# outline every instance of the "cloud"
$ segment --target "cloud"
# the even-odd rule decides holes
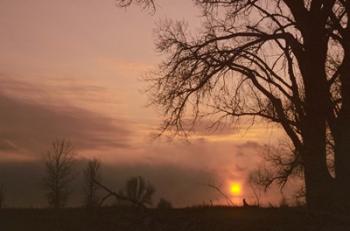
[[[236,145],[237,151],[236,155],[242,157],[242,158],[249,157],[249,155],[253,152],[260,154],[262,153],[265,147],[265,146],[259,143],[254,141],[249,141],[249,140],[243,143],[237,144]]]
[[[257,142],[253,141],[248,141],[242,144],[237,145],[238,148],[243,149],[261,149],[262,147],[262,145]]]
[[[196,123],[194,127],[191,121],[185,121],[184,125],[185,129],[191,129],[192,127],[193,133],[197,136],[210,136],[217,135],[224,136],[228,135],[237,134],[238,133],[238,129],[233,127],[228,121],[212,121],[208,119],[202,119]]]
[[[56,104],[36,99],[24,97],[29,92],[34,94],[30,89],[30,85],[20,82],[12,82],[4,85],[7,86],[11,85],[14,93],[24,88],[23,96],[19,97],[11,94],[0,93],[0,106],[1,110],[0,119],[0,150],[3,154],[12,151],[28,155],[40,155],[55,138],[66,138],[71,140],[80,149],[119,148],[125,148],[129,146],[129,139],[132,132],[127,121],[117,118],[110,118],[89,110],[70,105],[69,103]]]
[[[97,103],[116,104],[120,103],[113,95],[109,88],[101,84],[100,82],[87,79],[82,80],[78,78],[70,77],[71,78],[53,76],[49,75],[45,76],[31,76],[27,78],[20,75],[17,75],[5,73],[0,73],[1,88],[1,92],[6,95],[18,99],[29,101],[44,102],[57,105],[68,103],[65,101],[73,101],[76,103],[87,105],[85,104]]]

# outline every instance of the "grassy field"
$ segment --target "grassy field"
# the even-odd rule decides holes
[[[329,214],[322,214],[308,213],[302,209],[288,208],[268,208],[264,209],[250,208],[195,208],[162,210],[152,209],[145,211],[123,208],[106,208],[96,211],[87,211],[83,209],[66,209],[58,211],[43,209],[6,209],[0,210],[0,231],[26,231],[30,230],[37,231],[87,231],[91,230],[112,231],[135,231],[139,230],[150,231],[166,230],[175,231],[217,231],[279,231],[312,230],[319,231],[326,230],[335,231],[339,230],[346,231],[350,230],[350,217],[344,216],[336,216]]]

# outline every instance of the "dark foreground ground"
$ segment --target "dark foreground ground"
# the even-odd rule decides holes
[[[141,230],[148,231],[217,231],[284,231],[295,230],[299,231],[310,230],[321,231],[325,230],[336,231],[350,231],[350,217],[344,215],[338,216],[326,213],[321,214],[309,213],[302,209],[288,208],[283,209],[279,208],[259,209],[255,208],[200,208],[161,210],[154,209],[143,211],[133,209],[109,208],[105,208],[97,211],[89,212],[83,209],[65,209],[57,212],[57,211],[42,209],[10,209],[0,210],[0,231],[74,231],[88,231],[92,230],[111,231],[136,231]]]

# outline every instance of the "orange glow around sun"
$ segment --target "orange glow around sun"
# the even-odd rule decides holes
[[[234,182],[230,184],[230,193],[234,196],[239,196],[241,193],[242,189],[240,184],[236,182]]]

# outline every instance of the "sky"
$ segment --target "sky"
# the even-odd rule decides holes
[[[230,183],[235,182],[241,184],[242,189],[240,195],[232,197],[236,203],[241,203],[242,198],[253,200],[251,191],[246,181],[249,173],[261,164],[264,146],[275,142],[280,139],[281,133],[269,124],[261,124],[247,129],[249,125],[241,124],[240,128],[229,126],[214,132],[208,132],[205,123],[189,139],[162,137],[154,139],[162,120],[162,116],[156,108],[147,106],[149,102],[145,92],[147,84],[141,79],[155,69],[164,57],[156,52],[154,44],[157,25],[163,20],[170,19],[187,21],[194,31],[200,27],[200,12],[190,0],[162,0],[157,3],[157,10],[154,14],[136,7],[125,9],[118,8],[113,0],[0,0],[0,7],[0,180],[8,190],[7,203],[12,206],[45,206],[41,182],[44,172],[43,161],[45,153],[49,148],[52,141],[58,138],[67,138],[73,143],[81,161],[79,170],[88,158],[96,157],[101,160],[104,182],[117,190],[128,177],[142,175],[154,184],[157,190],[157,198],[164,197],[171,201],[177,206],[187,206],[195,204],[207,203],[211,200],[215,202],[223,202],[221,196],[206,185],[212,183],[221,186],[224,192],[229,193]],[[73,199],[75,205],[79,203],[79,186],[77,182]],[[279,196],[266,197],[271,201],[277,201]],[[23,190],[27,190],[26,195],[22,195]]]

